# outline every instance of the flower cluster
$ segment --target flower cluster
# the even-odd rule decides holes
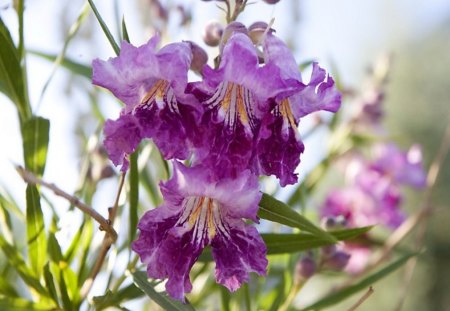
[[[331,191],[327,197],[321,209],[322,217],[332,217],[343,216],[349,226],[366,226],[380,224],[392,228],[398,227],[404,221],[404,216],[400,208],[402,201],[401,185],[407,185],[418,189],[426,187],[426,177],[422,165],[422,157],[420,147],[412,146],[408,152],[402,152],[394,143],[375,146],[374,150],[375,158],[372,162],[356,157],[350,161],[348,165],[350,185],[343,189]]]
[[[243,218],[257,222],[257,211],[261,195],[258,182],[258,175],[275,175],[283,186],[297,182],[295,171],[304,148],[297,129],[301,117],[318,110],[337,111],[340,105],[340,95],[334,85],[334,80],[314,62],[309,83],[303,81],[294,58],[287,47],[266,25],[248,28],[236,22],[224,29],[220,44],[220,62],[216,68],[201,64],[199,69],[199,47],[191,42],[172,43],[157,50],[159,36],[154,36],[148,43],[137,48],[123,41],[120,55],[107,61],[95,60],[93,64],[93,83],[108,89],[125,104],[118,120],[108,120],[105,125],[105,146],[112,161],[124,171],[128,169],[128,158],[144,138],[152,139],[166,160],[173,160],[173,177],[160,185],[164,200],[162,205],[146,213],[139,222],[140,236],[132,245],[147,267],[148,277],[167,279],[166,290],[174,298],[184,301],[184,295],[193,288],[189,278],[190,270],[205,247],[210,244],[216,265],[215,273],[216,281],[233,291],[249,278],[249,271],[265,275],[267,265],[265,244],[254,227],[245,223]],[[188,82],[189,68],[202,73],[202,82]],[[178,161],[187,159],[192,164],[188,167]]]
[[[359,156],[354,157],[346,164],[350,182],[349,187],[331,191],[326,198],[321,208],[321,216],[328,220],[343,218],[341,222],[344,227],[358,227],[374,225],[382,225],[390,229],[395,229],[404,221],[405,216],[401,208],[403,199],[401,186],[406,185],[420,190],[426,186],[426,177],[422,164],[422,155],[419,146],[413,146],[406,152],[401,151],[394,143],[374,145],[374,160],[368,161]],[[339,249],[352,255],[345,270],[352,273],[360,272],[366,265],[371,252],[367,246],[348,243],[344,243]]]

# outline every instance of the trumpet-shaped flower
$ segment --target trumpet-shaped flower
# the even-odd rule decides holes
[[[133,249],[147,266],[148,277],[163,279],[167,278],[166,289],[170,296],[176,299],[184,300],[184,294],[190,292],[192,287],[189,276],[189,272],[205,247],[211,245],[212,255],[216,263],[215,273],[216,281],[234,292],[242,283],[248,281],[250,272],[255,272],[261,275],[265,275],[267,263],[265,244],[254,227],[244,223],[243,218],[257,221],[256,213],[261,195],[258,189],[258,178],[247,170],[235,178],[228,178],[217,181],[210,171],[200,166],[188,168],[175,161],[173,178],[160,185],[165,200],[163,205],[146,213],[139,222],[140,236],[132,245]]]
[[[317,63],[313,63],[311,78],[309,84],[304,84],[294,58],[288,47],[279,39],[269,32],[264,40],[265,71],[278,71],[283,80],[292,83],[296,82],[300,85],[293,91],[282,92],[275,97],[272,110],[264,118],[258,139],[255,164],[257,172],[267,175],[274,175],[279,179],[282,186],[297,183],[297,177],[294,172],[300,161],[300,154],[305,150],[297,128],[300,118],[310,113],[321,110],[335,112],[339,109],[341,101],[341,95],[335,88],[333,80]]]
[[[205,112],[202,118],[201,127],[205,128],[202,148],[197,149],[197,162],[213,168],[218,178],[229,176],[235,176],[241,171],[250,167],[251,161],[255,146],[255,140],[259,130],[262,118],[269,109],[269,99],[275,97],[282,92],[298,87],[297,83],[281,80],[280,70],[273,68],[269,71],[260,66],[256,48],[246,34],[239,32],[234,32],[224,44],[219,69],[212,69],[206,65],[203,71],[204,79],[201,83],[191,83],[191,92],[196,95],[205,108]]]
[[[141,140],[145,138],[152,138],[166,159],[186,159],[190,154],[192,142],[189,138],[196,136],[189,133],[195,131],[198,115],[198,106],[194,97],[184,93],[187,83],[187,74],[192,58],[191,49],[189,43],[175,43],[167,45],[158,51],[156,47],[159,41],[159,36],[154,36],[149,42],[139,47],[135,47],[124,41],[122,45],[120,55],[107,61],[93,60],[93,83],[108,89],[125,104],[120,116],[117,120],[107,120],[104,129],[105,139],[104,143],[110,157],[115,165],[122,165],[122,170],[126,170],[128,166],[128,156],[134,151]]]

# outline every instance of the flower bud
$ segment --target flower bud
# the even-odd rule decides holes
[[[252,24],[249,28],[249,35],[252,41],[255,45],[261,44],[263,41],[263,37],[266,33],[268,31],[274,31],[273,29],[269,28],[269,25],[265,22],[260,21]]]
[[[327,217],[323,219],[322,220],[322,226],[325,230],[329,231],[345,229],[347,226],[347,221],[344,216],[340,215],[336,217]]]
[[[339,271],[343,270],[348,263],[350,259],[351,255],[343,251],[336,251],[333,255],[327,258],[324,262],[324,267],[335,271]]]
[[[192,58],[190,69],[197,73],[201,73],[205,64],[206,64],[208,60],[208,56],[205,50],[195,43],[191,41],[186,41],[190,46],[193,57]]]
[[[248,34],[247,27],[246,29],[245,25],[239,22],[232,22],[227,26],[223,32],[219,48],[220,48],[221,53],[226,43],[233,33],[237,32],[241,33]]]
[[[213,47],[218,46],[221,40],[221,39],[223,32],[223,27],[219,22],[212,20],[207,23],[203,31],[203,35],[202,36],[205,43],[206,44]]]
[[[277,4],[280,0],[263,0],[265,3],[273,5],[273,4]]]
[[[296,281],[297,279],[299,283],[302,279],[308,279],[316,273],[317,267],[316,263],[312,257],[310,256],[306,256],[299,260],[296,265],[295,271],[295,275]]]

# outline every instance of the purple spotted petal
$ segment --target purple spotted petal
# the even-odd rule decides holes
[[[288,119],[283,116],[277,108],[273,114],[268,114],[264,120],[261,129],[256,149],[255,170],[261,174],[268,175],[275,175],[280,181],[280,185],[284,187],[289,184],[295,184],[297,181],[297,176],[294,172],[300,161],[300,155],[304,150],[304,146],[299,137],[299,134],[295,125],[290,124]]]
[[[217,283],[224,285],[231,291],[235,291],[240,287],[243,282],[248,282],[250,272],[255,272],[261,275],[266,275],[266,269],[268,262],[266,258],[266,247],[262,239],[257,231],[254,227],[244,224],[242,220],[234,220],[230,225],[231,229],[228,236],[222,235],[217,235],[211,243],[213,256],[216,263],[215,275]]]
[[[171,297],[184,301],[184,295],[192,290],[192,285],[189,278],[190,270],[205,246],[211,245],[216,263],[216,273],[217,281],[232,290],[236,290],[241,283],[248,280],[248,274],[253,271],[264,276],[267,264],[265,245],[254,227],[245,224],[241,218],[256,219],[256,213],[261,194],[258,190],[258,178],[246,170],[236,178],[217,181],[208,169],[200,166],[188,168],[175,161],[173,177],[160,185],[164,200],[164,204],[157,208],[146,213],[139,222],[140,236],[131,246],[147,266],[147,274],[153,278],[168,279],[166,289]]]
[[[158,80],[162,80],[169,81],[171,87],[177,95],[182,95],[187,83],[187,72],[189,68],[192,56],[191,49],[187,43],[176,43],[170,44],[157,51],[156,46],[159,41],[159,36],[154,36],[145,44],[139,47],[135,47],[125,41],[122,42],[120,56],[104,61],[97,59],[93,61],[93,84],[109,89],[114,95],[127,105],[126,111],[128,112],[136,106],[140,104],[147,93]]]
[[[141,127],[135,118],[129,115],[123,115],[117,120],[108,120],[105,122],[104,133],[105,137],[104,144],[110,158],[116,166],[118,165],[122,165],[122,170],[127,170],[128,166],[128,155],[134,152],[142,138]]]
[[[159,39],[156,35],[146,44],[140,47],[135,47],[123,41],[120,55],[107,61],[95,60],[93,64],[93,83],[106,88],[126,104],[116,125],[107,125],[105,132],[105,146],[111,158],[116,165],[123,164],[122,170],[127,170],[126,158],[143,138],[151,138],[161,151],[165,159],[185,159],[189,157],[192,149],[198,139],[198,124],[201,112],[199,104],[194,95],[184,94],[187,84],[187,75],[192,57],[189,43],[173,43],[156,50]],[[130,140],[128,144],[124,140],[127,136]]]

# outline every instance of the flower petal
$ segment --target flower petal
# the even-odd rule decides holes
[[[310,82],[302,91],[297,93],[289,98],[292,104],[291,105],[294,115],[297,120],[302,117],[316,111],[323,110],[335,112],[340,108],[341,102],[341,94],[335,87],[334,79],[327,74],[325,70],[319,67],[318,63],[313,63],[313,67]]]
[[[243,220],[234,220],[229,222],[230,226],[229,236],[220,235],[216,235],[211,244],[212,248],[212,252],[216,265],[215,273],[216,281],[226,287],[231,291],[235,291],[240,287],[243,282],[248,282],[250,272],[255,272],[261,275],[266,275],[266,271],[268,262],[266,258],[267,249],[256,228],[244,224]]]
[[[142,138],[141,128],[138,121],[132,115],[122,115],[118,120],[108,120],[105,122],[104,133],[105,137],[104,144],[110,158],[116,166],[118,165],[122,165],[121,171],[126,171],[128,167],[128,156],[135,151]]]
[[[284,187],[289,184],[295,184],[297,181],[297,176],[294,172],[300,161],[300,155],[304,150],[304,146],[299,137],[295,124],[291,124],[283,115],[279,114],[275,115],[269,113],[263,121],[256,149],[256,160],[255,158],[256,171],[265,175],[275,175],[280,181],[280,185]]]

